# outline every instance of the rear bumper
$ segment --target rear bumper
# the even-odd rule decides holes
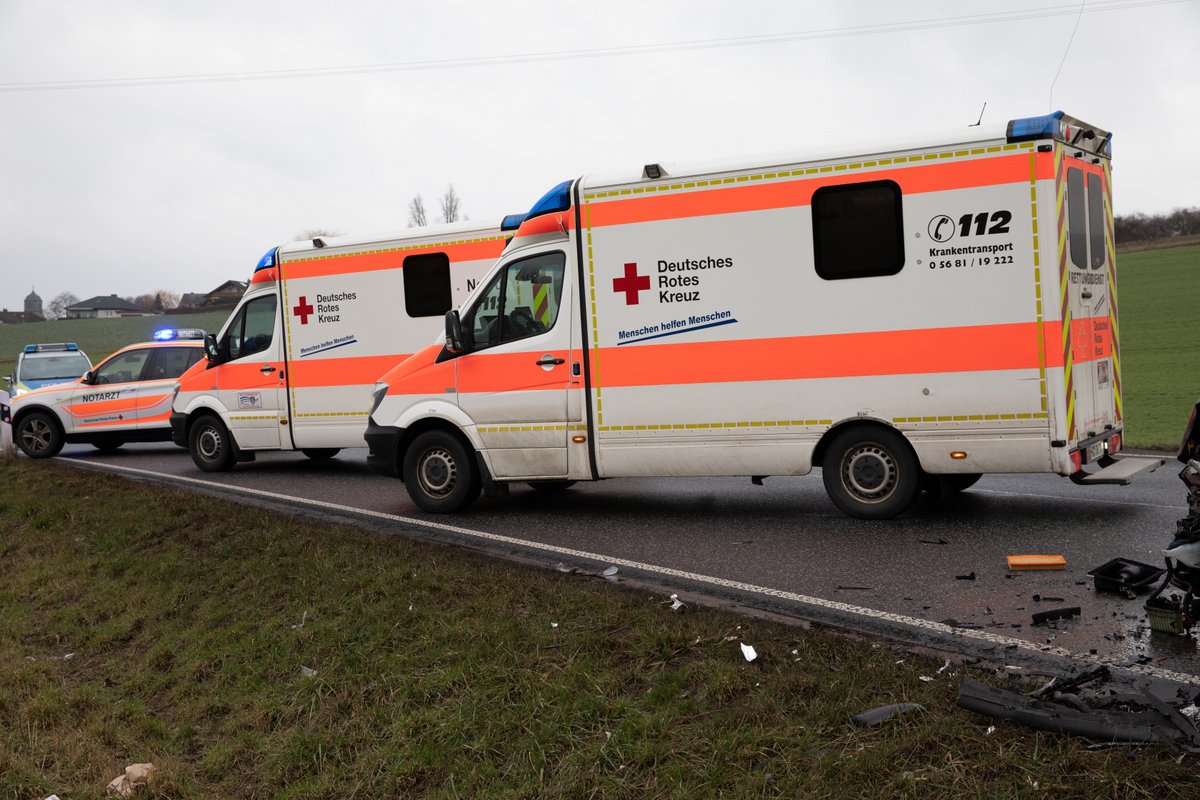
[[[181,447],[187,447],[187,415],[179,412],[171,412],[170,419],[171,440],[177,445]]]
[[[367,461],[369,468],[377,474],[398,478],[402,476],[402,466],[399,461],[399,443],[405,432],[403,428],[392,426],[380,426],[369,420],[364,437],[369,449]]]

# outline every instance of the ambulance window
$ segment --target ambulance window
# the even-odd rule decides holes
[[[892,181],[872,182],[823,187],[815,191],[811,203],[816,272],[824,279],[833,280],[893,275],[899,272],[904,264],[902,208],[900,187]]]
[[[267,349],[271,344],[275,320],[276,300],[274,294],[252,300],[245,304],[229,327],[226,334],[227,351],[231,360],[251,355]]]
[[[1067,197],[1070,258],[1074,265],[1082,269],[1088,268],[1087,248],[1088,234],[1086,224],[1086,203],[1083,171],[1077,168],[1067,168]]]
[[[474,349],[478,350],[540,334],[554,326],[559,312],[565,269],[565,256],[561,251],[536,256],[508,264],[487,287],[464,319],[464,327],[472,330]]]
[[[143,368],[150,353],[149,349],[143,348],[114,356],[105,362],[96,370],[93,385],[102,385],[133,382],[141,379]]]
[[[406,311],[410,317],[442,316],[453,307],[450,276],[450,263],[447,254],[438,252],[411,256],[404,259],[402,272],[403,276]]]
[[[1103,193],[1100,176],[1090,172],[1087,177],[1088,205],[1089,212],[1090,266],[1094,269],[1098,269],[1105,263],[1106,257],[1105,237],[1106,223],[1106,215],[1104,209]]]

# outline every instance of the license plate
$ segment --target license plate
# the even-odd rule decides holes
[[[1103,442],[1098,442],[1089,446],[1086,451],[1087,457],[1087,461],[1090,463],[1094,463],[1104,455],[1105,451]]]

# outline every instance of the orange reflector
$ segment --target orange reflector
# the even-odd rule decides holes
[[[952,459],[959,460],[966,459],[968,454],[964,451],[952,451],[950,455]]]
[[[586,442],[586,436],[582,435],[576,435],[571,438],[574,443],[582,443]]]
[[[1064,556],[1060,555],[1009,555],[1007,560],[1010,570],[1060,570],[1065,569],[1066,561]]]

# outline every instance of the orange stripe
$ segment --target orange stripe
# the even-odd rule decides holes
[[[160,423],[168,423],[172,412],[169,408],[166,412],[157,415],[141,417],[138,421],[139,425],[143,426],[149,424]]]
[[[75,417],[81,417],[109,413],[133,412],[138,404],[135,396],[130,398],[93,402],[77,402],[73,404],[63,406],[63,410]]]
[[[297,360],[292,365],[288,383],[294,388],[364,384],[373,384],[386,372],[409,357],[408,353],[389,355],[323,359],[319,361],[309,361]]]
[[[285,279],[293,279],[401,268],[405,259],[412,256],[433,253],[445,253],[452,263],[486,260],[493,261],[500,257],[505,245],[504,239],[498,237],[492,239],[438,246],[434,245],[401,250],[355,254],[316,259],[311,261],[289,261],[280,266]]]
[[[442,349],[442,345],[431,345],[396,365],[377,379],[389,383],[389,394],[444,394],[448,388],[453,389],[456,384],[456,361],[452,359],[439,363],[434,362]]]
[[[695,191],[645,196],[621,200],[591,203],[591,227],[810,205],[813,193],[821,187],[849,183],[880,180],[894,180],[908,194],[988,186],[1009,183],[1026,183],[1030,180],[1029,159],[1025,153],[1007,156],[893,169],[877,170],[849,175],[828,175],[816,178],[735,186],[717,189],[705,188]],[[1036,161],[1036,178],[1053,177],[1053,162],[1046,157]]]

